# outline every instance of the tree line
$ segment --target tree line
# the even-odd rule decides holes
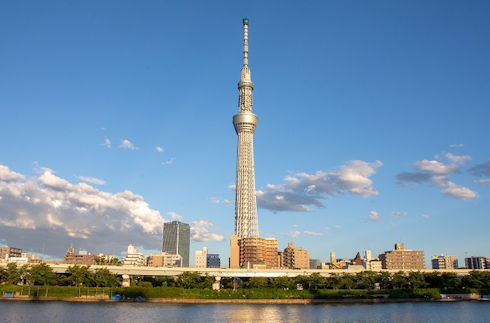
[[[244,288],[249,289],[277,289],[290,290],[300,288],[312,290],[331,289],[380,289],[384,290],[399,289],[437,288],[443,291],[463,291],[467,289],[490,289],[490,271],[473,271],[464,276],[460,276],[455,273],[437,272],[424,273],[420,272],[399,272],[395,273],[364,271],[356,273],[333,274],[328,277],[324,277],[317,273],[310,275],[300,275],[296,277],[282,277],[270,278],[256,277],[247,279],[221,278],[221,288],[228,289]],[[24,265],[20,267],[13,263],[9,263],[6,268],[0,267],[0,284],[15,284],[63,286],[106,287],[119,287],[122,279],[105,268],[98,268],[93,270],[88,266],[70,266],[64,274],[56,274],[49,265],[43,263],[35,265]],[[142,287],[179,287],[185,289],[211,289],[216,278],[209,276],[201,276],[196,272],[186,272],[176,277],[166,276],[150,277],[146,276],[132,277],[132,285]]]

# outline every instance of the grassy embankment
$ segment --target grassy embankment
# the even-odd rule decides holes
[[[375,291],[354,289],[350,290],[334,290],[330,289],[314,290],[289,290],[269,288],[260,289],[262,288],[240,289],[235,291],[226,289],[218,291],[207,289],[187,289],[176,287],[140,287],[118,288],[97,288],[54,286],[30,286],[0,285],[0,294],[9,293],[16,293],[16,295],[32,296],[69,297],[89,296],[104,295],[108,296],[118,294],[125,298],[135,298],[139,296],[146,298],[197,299],[347,299],[367,299],[387,295],[391,298],[423,298],[436,299],[440,298],[440,291],[437,289],[404,289],[382,290]]]

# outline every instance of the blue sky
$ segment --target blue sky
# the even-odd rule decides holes
[[[250,64],[254,84],[254,111],[260,118],[255,137],[256,186],[259,194],[259,230],[262,236],[278,238],[280,250],[290,241],[309,250],[312,258],[327,260],[330,250],[342,258],[353,258],[356,252],[371,249],[375,255],[391,248],[395,242],[404,242],[407,248],[424,250],[427,256],[444,253],[460,256],[490,255],[487,233],[490,223],[490,155],[488,121],[490,117],[490,4],[485,1],[309,1],[193,2],[133,1],[25,1],[0,4],[0,243],[60,258],[70,243],[95,253],[122,253],[130,242],[147,252],[161,248],[160,221],[178,218],[193,225],[192,251],[208,245],[210,252],[220,253],[225,264],[234,223],[234,192],[228,187],[235,182],[236,137],[231,120],[237,108],[242,49],[242,17],[250,18]]]

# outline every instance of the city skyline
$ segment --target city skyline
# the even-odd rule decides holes
[[[485,14],[490,8],[486,2],[419,2],[405,4],[376,2],[372,4],[329,3],[277,5],[252,2],[249,9],[228,3],[138,4],[121,3],[115,11],[109,3],[93,5],[55,3],[22,5],[11,3],[1,5],[5,50],[0,53],[4,65],[0,83],[0,109],[5,121],[0,130],[0,243],[60,257],[70,243],[88,250],[117,254],[123,253],[129,243],[148,253],[161,248],[162,221],[180,220],[191,224],[191,254],[205,246],[227,258],[229,237],[233,232],[233,206],[236,144],[229,116],[236,111],[235,85],[242,46],[240,20],[249,16],[254,32],[251,38],[257,113],[261,116],[256,145],[257,202],[261,216],[261,236],[278,238],[281,250],[291,241],[309,251],[311,258],[328,259],[329,252],[334,250],[339,258],[354,258],[355,252],[370,249],[375,256],[401,241],[414,250],[425,250],[427,265],[431,255],[488,256],[490,252],[485,231],[490,225],[490,165],[488,145],[490,46],[486,40],[490,24]]]

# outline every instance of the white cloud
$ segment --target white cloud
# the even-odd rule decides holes
[[[489,186],[490,184],[490,179],[482,179],[480,180],[476,180],[474,181],[476,184]]]
[[[459,148],[465,146],[462,144],[450,144],[449,147],[454,148]]]
[[[162,153],[164,152],[164,148],[160,147],[161,146],[156,146],[155,149],[157,152]]]
[[[288,233],[279,233],[280,236],[284,236],[292,238],[295,238],[302,234],[301,233],[300,231],[294,230],[296,231],[292,231]]]
[[[21,174],[10,170],[7,166],[1,165],[0,166],[0,181],[5,181],[5,182],[22,180],[25,179],[25,176]]]
[[[378,221],[380,220],[380,216],[379,216],[378,212],[374,211],[370,211],[368,216],[371,221]]]
[[[417,161],[414,165],[414,166],[418,170],[434,174],[447,174],[454,173],[458,171],[458,167],[455,165],[445,164],[441,162],[434,160],[423,160],[418,162]]]
[[[236,189],[236,185],[235,184],[232,184],[228,185],[228,188],[233,191],[237,190]]]
[[[460,155],[462,156],[455,155],[451,153],[448,153],[444,156],[446,156],[446,158],[454,163],[462,165],[463,164],[472,159],[471,156],[467,155]]]
[[[432,216],[428,214],[423,213],[425,214],[421,214],[421,217],[423,217],[427,219],[428,219]]]
[[[394,211],[392,211],[390,215],[393,217],[397,217],[396,218],[405,216],[406,214],[406,212]]]
[[[212,197],[208,199],[212,202],[210,203],[217,204],[232,205],[232,202],[226,199],[222,200],[220,200],[214,197]]]
[[[336,224],[332,226],[334,227],[333,228],[338,230],[343,228],[343,226],[341,225]]]
[[[106,137],[103,144],[101,144],[101,145],[106,147],[110,149],[111,147],[111,141],[107,138]]]
[[[461,199],[472,199],[479,196],[479,194],[466,187],[460,186],[449,180],[449,175],[451,174],[460,172],[460,167],[472,157],[468,155],[460,156],[448,153],[444,156],[453,163],[449,164],[446,164],[436,160],[424,160],[414,163],[414,167],[420,171],[412,173],[408,172],[403,172],[396,175],[396,177],[401,185],[412,183],[421,183],[428,182],[440,188],[442,193],[451,197]],[[481,169],[475,170],[475,167],[481,167],[481,165],[473,167],[469,170],[471,174],[475,176]]]
[[[92,177],[76,176],[79,180],[89,183],[97,185],[105,185],[106,183],[106,181],[96,178]]]
[[[55,175],[53,170],[46,168],[41,168],[42,173],[37,178],[21,181],[11,181],[6,178],[0,178],[0,194],[2,198],[0,205],[0,236],[15,245],[20,241],[24,244],[39,249],[41,241],[45,243],[46,253],[62,255],[71,241],[78,239],[85,240],[86,247],[93,247],[94,251],[109,253],[119,252],[130,241],[153,248],[160,244],[163,219],[158,211],[151,209],[141,196],[128,191],[113,193],[101,191],[86,183],[75,184]],[[18,174],[16,178],[24,180],[25,176]],[[4,172],[6,167],[0,167]]]
[[[175,160],[175,159],[176,158],[172,157],[166,161],[160,163],[163,165],[172,165]]]
[[[306,235],[311,236],[321,236],[324,234],[317,232],[309,231],[305,230],[303,233]]]
[[[133,143],[127,139],[123,139],[121,142],[120,147],[121,148],[129,150],[135,150],[139,148],[135,147]]]
[[[168,214],[172,219],[177,220],[181,220],[182,218],[183,217],[179,214],[175,212],[171,211],[172,212],[167,212],[167,216]]]
[[[287,211],[306,212],[310,211],[309,205],[320,207],[324,206],[321,201],[330,197],[348,194],[364,197],[368,197],[372,195],[377,195],[378,191],[372,186],[373,182],[370,178],[382,164],[379,160],[372,163],[359,160],[354,160],[340,166],[338,170],[330,172],[318,171],[314,174],[302,173],[298,173],[293,176],[287,176],[284,180],[285,183],[280,185],[268,184],[263,192],[261,189],[256,192],[258,206],[267,209],[274,211]]]
[[[191,237],[193,241],[201,242],[212,241],[221,241],[224,239],[223,235],[209,232],[207,228],[213,227],[213,223],[200,219],[192,222],[191,229]]]

